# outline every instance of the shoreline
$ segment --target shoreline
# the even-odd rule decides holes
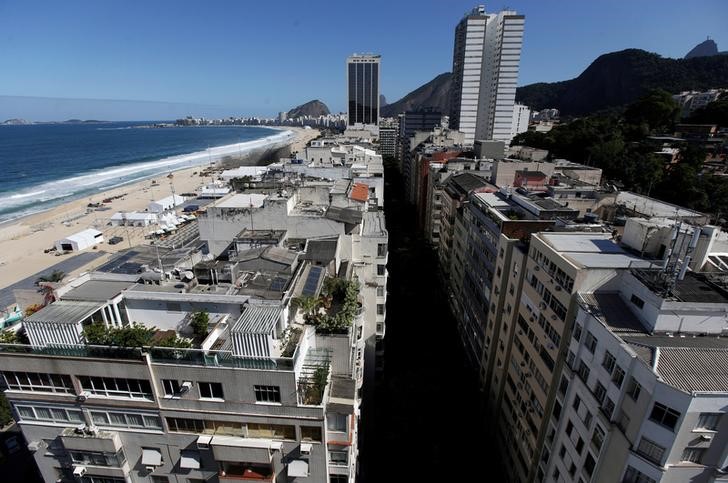
[[[70,177],[50,181],[15,192],[9,193],[0,197],[0,209],[12,210],[17,208],[17,214],[9,213],[9,218],[0,220],[0,228],[29,216],[48,211],[63,204],[83,198],[95,196],[99,193],[150,179],[163,173],[169,173],[189,168],[204,169],[211,165],[218,165],[228,157],[241,159],[260,149],[279,149],[294,143],[296,139],[296,132],[291,129],[266,128],[275,132],[270,135],[257,139],[212,147],[202,150],[134,163],[119,165],[77,174]],[[45,205],[28,213],[33,208],[27,201],[40,199],[38,204]],[[75,183],[77,187],[67,188]]]
[[[211,179],[210,175],[201,176],[209,165],[193,165],[174,168],[119,186],[104,189],[69,200],[43,211],[29,214],[0,223],[0,289],[44,270],[61,261],[67,260],[77,254],[57,256],[42,251],[51,247],[55,241],[87,228],[95,228],[103,232],[106,241],[113,236],[123,236],[124,242],[114,245],[102,242],[97,249],[107,253],[72,273],[79,273],[106,262],[114,253],[145,242],[144,236],[151,228],[108,226],[108,221],[113,214],[120,211],[144,211],[151,200],[170,196],[173,187],[177,194],[197,191],[200,186],[209,183]],[[291,151],[301,151],[310,140],[318,136],[319,131],[300,128],[284,128],[293,134],[278,150],[288,145]],[[223,169],[224,157],[237,156],[240,143],[210,148],[213,156],[217,156],[213,168],[217,170]],[[266,138],[247,142],[258,143],[248,151],[273,148],[270,143],[260,142]],[[102,210],[89,209],[88,203],[99,203],[105,199],[111,199],[111,203],[102,203]],[[201,155],[208,156],[207,149]]]

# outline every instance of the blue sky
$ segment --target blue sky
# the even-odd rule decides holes
[[[456,23],[477,1],[449,0],[401,1],[179,1],[48,1],[0,0],[0,95],[152,101],[185,104],[192,114],[222,111],[240,114],[271,115],[317,97],[335,111],[344,110],[345,57],[354,52],[382,53],[382,92],[390,103],[435,76],[451,69],[453,33]],[[579,74],[599,54],[634,47],[652,51],[667,57],[680,57],[710,34],[721,50],[728,50],[728,0],[509,0],[507,6],[527,16],[519,84],[569,79]],[[0,117],[44,119],[75,117],[134,118],[134,113],[112,102],[94,117],[94,104],[76,104],[86,116],[74,116],[35,99],[30,116],[23,113],[23,102],[10,105],[0,99]],[[486,10],[501,10],[507,3],[486,3]],[[166,111],[159,105],[146,103],[150,113]]]

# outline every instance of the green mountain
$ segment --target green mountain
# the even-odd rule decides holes
[[[565,115],[580,115],[611,108],[620,108],[634,101],[650,90],[659,88],[672,93],[676,93],[684,90],[700,90],[728,86],[728,55],[719,55],[681,59],[664,58],[656,54],[637,49],[629,49],[602,55],[577,77],[570,80],[552,83],[537,83],[517,88],[516,100],[534,109],[557,108]]]

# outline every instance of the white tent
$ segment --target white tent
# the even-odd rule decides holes
[[[153,213],[139,212],[118,212],[111,216],[111,224],[114,226],[128,225],[129,226],[147,226],[151,224],[156,224],[158,221],[157,215]]]
[[[94,229],[86,229],[63,239],[57,240],[54,245],[59,252],[68,251],[80,251],[103,242],[104,240],[102,232]]]
[[[173,208],[181,204],[185,201],[184,197],[177,195],[174,195],[158,200],[150,202],[148,206],[148,211],[152,213],[160,213]]]

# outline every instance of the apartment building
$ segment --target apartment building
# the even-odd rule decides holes
[[[399,118],[384,118],[386,119],[381,119],[379,127],[379,150],[381,155],[392,157],[396,156],[397,148],[397,139],[399,135]]]
[[[305,165],[287,159],[252,175],[242,188],[208,205],[206,213],[198,218],[200,238],[208,253],[202,255],[194,242],[187,248],[141,246],[54,291],[57,300],[20,323],[29,344],[0,344],[0,382],[45,481],[102,482],[294,481],[353,482],[357,476],[359,411],[362,401],[372,397],[374,373],[381,368],[386,322],[388,239],[384,214],[381,156],[363,147],[332,141],[327,149],[342,148],[342,162],[312,161]]]

